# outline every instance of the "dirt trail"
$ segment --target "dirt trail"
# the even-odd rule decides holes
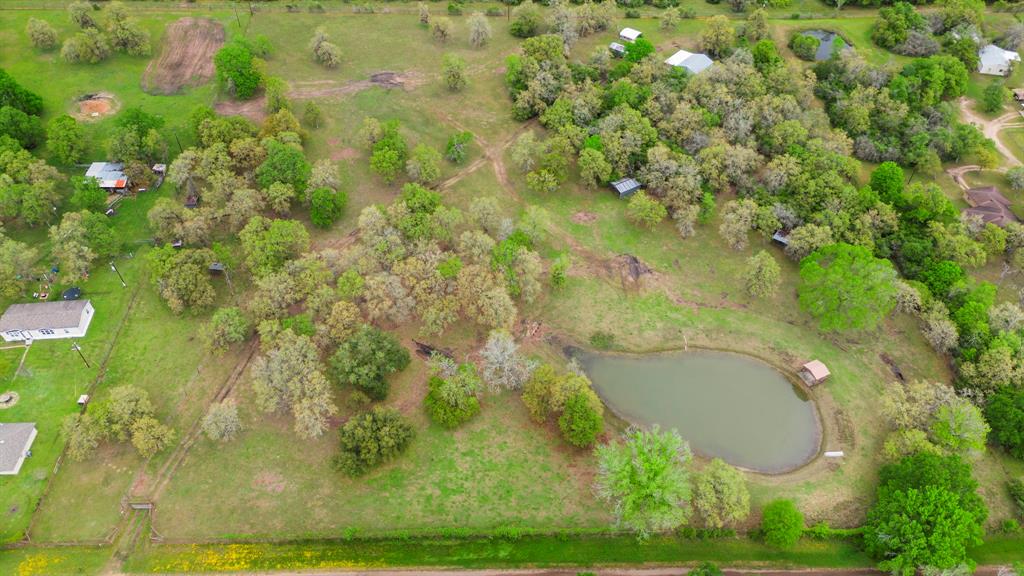
[[[186,17],[178,20],[168,26],[165,33],[166,37],[160,56],[149,63],[143,75],[142,82],[142,89],[151,94],[167,95],[176,93],[186,86],[197,86],[205,83],[211,79],[215,72],[213,57],[225,41],[225,31],[221,24],[210,19]]]
[[[993,120],[986,119],[977,114],[971,107],[972,101],[962,96],[959,100],[959,106],[963,120],[978,127],[986,137],[992,139],[997,149],[1004,157],[1010,166],[1021,166],[1022,162],[1013,153],[1000,139],[999,134],[1003,129],[1024,127],[1024,119],[1018,111],[1009,112]]]

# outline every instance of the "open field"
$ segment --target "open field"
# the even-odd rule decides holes
[[[18,406],[0,413],[1,421],[34,421],[41,432],[20,476],[0,480],[0,542],[115,544],[130,524],[122,506],[128,500],[154,502],[157,510],[148,520],[164,544],[135,547],[123,567],[126,572],[175,572],[400,566],[547,566],[711,561],[773,567],[863,567],[871,562],[852,540],[805,541],[783,553],[746,538],[700,541],[660,535],[639,546],[631,536],[608,536],[612,513],[594,495],[595,457],[560,441],[556,424],[538,428],[514,393],[484,396],[481,415],[453,433],[431,423],[423,408],[427,369],[421,357],[393,379],[388,401],[412,421],[417,435],[404,456],[355,480],[334,469],[338,427],[357,411],[346,404],[350,389],[333,390],[339,412],[325,436],[309,442],[294,435],[291,417],[264,414],[256,408],[248,367],[256,346],[242,343],[220,356],[205,352],[197,335],[207,315],[172,315],[150,282],[145,262],[151,236],[145,215],[158,197],[178,194],[170,184],[122,205],[113,223],[133,247],[133,257],[117,260],[127,288],[103,265],[81,286],[98,311],[82,348],[90,368],[62,340],[35,343],[15,376],[22,349],[0,350],[0,393],[10,388],[22,395]],[[64,10],[0,0],[0,66],[44,98],[47,119],[71,108],[73,95],[109,91],[122,104],[165,116],[172,156],[192,143],[186,116],[196,106],[227,102],[214,84],[182,81],[211,73],[205,60],[166,44],[169,26],[183,17],[207,17],[231,36],[265,34],[275,47],[266,70],[288,82],[297,115],[307,100],[321,105],[325,122],[309,132],[304,148],[310,159],[328,158],[339,166],[350,204],[331,230],[311,229],[314,249],[337,247],[349,240],[362,207],[392,201],[401,190],[372,174],[356,131],[365,116],[399,120],[406,140],[442,149],[450,134],[469,129],[475,137],[466,166],[442,165],[444,201],[465,210],[475,197],[498,196],[505,215],[515,218],[530,204],[545,207],[552,217],[548,237],[538,248],[546,258],[566,251],[574,261],[566,287],[520,309],[521,323],[539,325],[524,347],[537,357],[563,363],[562,345],[585,345],[596,331],[614,335],[614,349],[633,351],[708,348],[744,351],[789,372],[811,357],[825,359],[834,373],[827,386],[812,390],[824,427],[823,449],[845,451],[842,461],[819,460],[784,476],[746,473],[755,511],[773,498],[793,498],[811,523],[857,527],[872,501],[886,425],[878,409],[878,394],[896,381],[883,353],[910,379],[951,380],[950,366],[930,349],[910,315],[895,315],[875,332],[850,336],[823,335],[796,303],[797,265],[760,238],[744,251],[732,251],[717,234],[719,219],[700,227],[696,238],[681,240],[669,222],[649,232],[626,221],[623,203],[607,191],[588,191],[574,177],[553,196],[527,193],[524,175],[513,169],[505,146],[523,131],[544,129],[512,119],[504,79],[504,56],[518,49],[502,18],[491,18],[495,38],[483,49],[468,47],[466,17],[453,17],[455,38],[446,45],[434,42],[408,3],[389,6],[392,13],[352,14],[348,4],[325,2],[328,14],[288,13],[274,4],[251,16],[224,3],[130,3],[154,41],[153,58],[118,56],[95,66],[65,64],[56,54],[30,50],[23,31],[29,16],[48,20],[65,36],[73,30]],[[62,418],[78,409],[73,400],[95,382],[95,400],[117,385],[132,384],[148,391],[160,419],[177,430],[176,447],[146,461],[128,445],[104,445],[89,461],[55,464],[63,448],[57,431]],[[802,0],[772,13],[771,32],[781,46],[797,29],[824,28],[842,33],[874,64],[908,61],[871,45],[872,10],[844,9],[840,14],[816,1]],[[108,548],[34,548],[0,551],[1,574],[97,573],[113,551]],[[1008,477],[1024,475],[1024,464],[992,449],[974,463],[993,529],[1014,514],[1003,484]],[[219,391],[238,402],[245,428],[233,443],[184,442]],[[782,266],[782,286],[775,297],[754,300],[742,291],[741,275],[749,255],[771,249]],[[675,32],[660,31],[657,18],[616,20],[644,31],[665,57],[677,48],[695,49],[702,20],[684,20]],[[320,25],[344,51],[341,65],[332,71],[313,63],[304,46]],[[621,254],[633,254],[654,270],[641,288],[625,288],[612,263]],[[1021,559],[1024,542],[994,539],[972,552],[981,564]],[[467,61],[469,87],[453,95],[441,83],[441,59],[450,52]],[[443,344],[467,358],[487,334],[462,322],[445,333]],[[101,158],[113,117],[87,124],[90,157]],[[218,305],[242,303],[249,285],[216,281]],[[616,34],[608,32],[581,39],[572,56],[581,60]],[[385,88],[369,80],[381,71],[398,73],[404,86]],[[45,247],[46,230],[12,230],[16,238]],[[987,172],[968,175],[971,184],[1003,183],[1003,175]],[[726,13],[727,6],[696,2],[699,16]],[[1024,131],[1004,133],[1010,148],[1024,152]],[[1019,278],[1001,285],[1000,298],[1014,298]],[[402,326],[396,333],[410,349],[417,330]],[[986,280],[999,280],[995,266],[978,271]],[[955,185],[943,174],[944,191],[956,197]],[[217,238],[237,254],[237,238]],[[608,437],[625,426],[618,420],[609,424]],[[788,19],[792,12],[811,13],[816,18]],[[292,216],[309,224],[305,208]],[[240,543],[256,539],[297,543]],[[259,104],[244,108],[260,116]]]

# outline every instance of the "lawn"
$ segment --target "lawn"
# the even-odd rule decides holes
[[[22,374],[9,385],[22,394],[21,404],[0,414],[3,421],[35,421],[41,429],[34,456],[16,480],[1,479],[2,539],[16,540],[32,522],[31,539],[48,542],[101,542],[124,524],[120,505],[126,498],[156,502],[153,525],[169,544],[144,548],[127,563],[130,571],[162,571],[432,565],[461,567],[715,560],[775,566],[864,566],[870,562],[848,541],[805,541],[793,552],[774,552],[745,539],[700,542],[664,537],[639,547],[632,538],[414,539],[421,536],[608,530],[611,513],[593,497],[594,456],[561,443],[556,427],[533,425],[516,395],[487,395],[480,416],[454,433],[431,424],[422,409],[426,369],[420,357],[393,379],[389,403],[413,421],[417,435],[405,455],[359,479],[349,479],[333,469],[335,430],[312,442],[298,439],[289,418],[257,411],[246,371],[230,393],[239,403],[245,427],[237,441],[222,445],[199,439],[175,468],[172,450],[145,461],[128,446],[105,446],[86,463],[64,462],[56,477],[50,473],[61,447],[56,430],[80,390],[95,380],[100,360],[110,355],[94,396],[101,400],[114,385],[133,384],[148,391],[159,415],[185,439],[216,393],[249,356],[243,345],[220,357],[204,353],[196,337],[205,315],[173,316],[159,298],[145,272],[146,213],[156,193],[125,204],[115,221],[136,250],[117,264],[130,284],[126,290],[104,266],[83,287],[98,311],[82,349],[94,366],[87,369],[64,341],[34,344]],[[523,176],[510,169],[507,190],[490,162],[442,188],[446,201],[465,209],[476,196],[497,195],[507,215],[515,218],[529,203],[545,207],[553,217],[550,235],[540,248],[548,256],[567,251],[574,265],[566,288],[520,310],[524,320],[540,323],[540,337],[525,343],[531,354],[561,362],[561,344],[585,344],[596,330],[613,334],[616,348],[627,350],[704,347],[744,351],[787,371],[811,357],[825,360],[835,376],[814,394],[825,428],[824,447],[846,452],[841,462],[820,460],[783,476],[747,474],[755,507],[777,497],[795,498],[811,522],[858,525],[872,496],[884,428],[876,396],[895,379],[880,355],[887,354],[909,378],[950,379],[947,365],[926,346],[912,317],[896,316],[875,332],[841,337],[820,334],[795,303],[796,265],[759,238],[739,253],[724,246],[714,221],[683,242],[668,223],[648,232],[625,221],[622,203],[606,190],[585,190],[574,181],[550,197],[526,193]],[[175,5],[137,2],[158,52],[163,26],[182,15],[205,15],[224,23],[230,34],[265,34],[277,48],[266,67],[298,90],[326,89],[316,100],[325,113],[324,126],[308,133],[308,156],[337,162],[350,199],[347,213],[332,230],[312,232],[316,248],[334,247],[355,227],[361,207],[390,201],[400,191],[371,174],[357,133],[364,116],[399,119],[408,142],[442,148],[449,134],[466,129],[476,134],[469,164],[486,153],[503,163],[503,146],[525,128],[512,119],[503,80],[503,58],[517,48],[502,19],[492,19],[495,35],[489,47],[469,49],[465,18],[454,18],[455,36],[446,46],[431,40],[409,5],[389,6],[390,14],[352,14],[343,3],[327,2],[328,14],[285,13],[280,5],[264,7],[252,19],[221,4]],[[97,66],[71,66],[29,49],[22,31],[29,16],[48,18],[65,36],[71,28],[63,11],[0,10],[0,65],[43,95],[50,116],[70,106],[69,95],[104,90],[167,119],[169,131],[187,147],[186,112],[218,98],[213,84],[167,98],[145,95],[138,84],[148,59],[119,56]],[[772,31],[781,40],[799,28],[839,30],[873,63],[904,61],[870,44],[871,11],[845,10],[837,18],[822,4],[805,0],[773,14]],[[751,300],[738,287],[746,257],[765,248],[783,265],[783,287],[774,298]],[[1003,479],[1024,469],[998,455],[988,455],[976,464],[993,525],[1010,515]],[[684,20],[676,31],[661,31],[655,17],[616,21],[642,30],[666,57],[677,48],[696,49],[701,20]],[[319,25],[343,48],[343,63],[336,71],[318,67],[309,58],[304,44]],[[610,262],[622,253],[634,254],[656,271],[641,288],[625,289]],[[440,83],[441,58],[450,51],[468,61],[469,87],[453,95]],[[485,336],[480,329],[460,323],[439,342],[467,357]],[[380,71],[401,72],[406,88],[332,92]],[[343,537],[347,542],[189,546],[194,541]],[[617,36],[613,30],[580,40],[572,56],[581,59]],[[100,158],[112,119],[89,125],[91,154]],[[346,389],[337,389],[335,428],[353,413]],[[19,350],[0,351],[0,376],[11,381]],[[244,301],[244,282],[232,293],[219,282],[219,303]],[[0,568],[26,562],[29,552],[0,553]],[[782,20],[792,11],[814,10],[821,19]],[[698,3],[699,14],[725,13],[727,6]],[[45,233],[19,230],[14,235],[43,242]],[[410,347],[415,328],[401,327],[398,335]],[[445,163],[444,178],[454,177],[461,168]],[[37,514],[31,512],[52,479]]]

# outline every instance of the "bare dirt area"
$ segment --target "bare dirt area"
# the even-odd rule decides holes
[[[225,32],[221,24],[210,19],[186,17],[178,20],[167,27],[163,48],[158,58],[151,61],[143,74],[142,83],[143,90],[151,94],[167,95],[176,93],[186,86],[199,86],[209,81],[215,73],[213,58],[216,51],[224,44]]]
[[[415,73],[403,73],[388,71],[382,71],[371,74],[368,79],[341,83],[329,81],[296,82],[289,94],[290,99],[303,100],[348,95],[376,87],[387,89],[400,89],[407,90],[415,88],[425,83],[426,79],[423,75]]]
[[[216,113],[222,116],[242,116],[259,124],[266,118],[266,105],[264,96],[245,101],[225,100],[216,102],[214,106]]]
[[[71,115],[81,121],[95,121],[115,113],[120,108],[120,104],[113,94],[106,92],[98,92],[83,95],[76,99],[72,108]]]
[[[593,223],[597,221],[598,217],[596,214],[589,212],[581,211],[574,214],[571,219],[573,223],[584,225],[588,225]]]

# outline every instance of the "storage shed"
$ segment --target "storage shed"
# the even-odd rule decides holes
[[[629,42],[633,42],[642,36],[642,32],[638,30],[632,28],[626,27],[620,31],[619,37],[623,40]]]
[[[85,175],[87,177],[97,179],[99,187],[109,192],[126,192],[130,184],[129,180],[123,171],[124,167],[121,163],[95,162],[90,165]]]
[[[692,53],[685,50],[680,50],[665,60],[665,63],[674,67],[686,69],[692,74],[698,74],[712,66],[713,62],[707,55],[699,53]]]
[[[824,363],[818,360],[813,360],[804,364],[799,371],[800,376],[808,386],[815,386],[825,381],[830,376],[830,372]]]
[[[625,47],[623,44],[616,42],[611,42],[609,45],[609,50],[613,56],[618,57],[623,57],[625,54]]]
[[[639,182],[633,178],[624,178],[610,183],[611,187],[617,192],[619,198],[628,198],[641,188],[641,186]]]

